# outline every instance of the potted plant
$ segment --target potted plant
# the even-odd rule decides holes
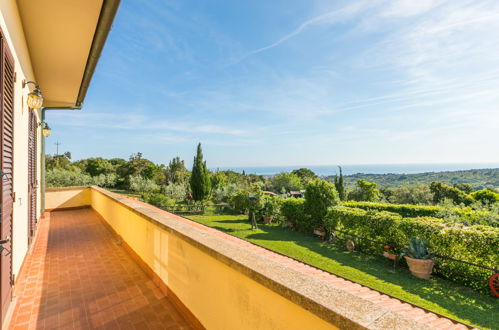
[[[264,195],[263,206],[260,212],[262,216],[263,220],[265,224],[270,224],[274,218],[274,217],[278,215],[280,207],[280,202],[279,197],[269,196],[265,196]]]
[[[405,247],[405,252],[401,253],[399,258],[404,257],[407,263],[412,274],[417,277],[423,279],[429,280],[431,275],[434,264],[434,256],[429,250],[427,244],[423,241],[417,238],[412,238],[409,245]]]
[[[383,256],[391,260],[396,260],[397,256],[396,254],[392,253],[392,247],[389,245],[384,245],[384,249]]]
[[[326,232],[323,226],[318,226],[320,227],[315,227],[313,230],[314,234],[320,237],[324,238],[326,236]]]

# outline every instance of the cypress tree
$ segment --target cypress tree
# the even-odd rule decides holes
[[[201,147],[201,143],[199,143],[197,147],[197,152],[194,158],[193,166],[191,176],[190,185],[193,199],[196,201],[202,201],[208,197],[211,189],[211,184],[209,176],[209,172],[206,166],[206,161],[203,161],[203,155]]]
[[[339,176],[335,176],[334,180],[334,184],[338,193],[340,200],[345,200],[345,192],[344,179],[342,174],[342,170],[341,166],[337,166],[339,167]]]

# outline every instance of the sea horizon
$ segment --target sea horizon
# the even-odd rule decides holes
[[[397,164],[356,164],[340,165],[344,175],[363,174],[411,174],[433,172],[442,172],[466,170],[492,169],[499,168],[499,162],[493,162],[489,163],[419,163]],[[319,176],[326,176],[335,175],[339,173],[338,165],[298,165],[296,166],[249,166],[227,167],[209,168],[213,171],[222,170],[231,170],[240,173],[262,175],[269,176],[284,172],[290,172],[296,169],[303,168],[307,168],[311,170]]]

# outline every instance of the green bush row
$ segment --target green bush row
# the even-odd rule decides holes
[[[440,218],[451,213],[453,214],[456,221],[468,225],[487,225],[495,227],[499,227],[499,220],[497,215],[484,211],[476,211],[468,207],[462,208],[456,208],[449,210],[445,208],[437,206],[402,204],[391,204],[367,202],[348,201],[343,203],[344,206],[367,210],[386,211],[396,213],[404,217],[433,217]]]
[[[405,218],[398,214],[384,211],[367,210],[342,206],[335,206],[330,208],[324,222],[326,230],[331,231],[338,229],[389,245],[404,246],[408,244],[410,238],[415,237],[425,240],[437,255],[445,256],[472,263],[493,268],[499,266],[499,229],[488,226],[475,225],[467,227],[460,225],[448,225],[441,219],[427,217]],[[491,271],[485,270],[474,266],[439,258],[435,272],[450,279],[480,290],[487,290],[485,283],[456,275],[455,272],[463,273],[469,276],[486,279],[491,275]],[[375,253],[380,253],[383,247],[380,243]]]
[[[281,208],[281,214],[285,217],[287,221],[292,222],[297,230],[304,232],[310,232],[312,227],[313,227],[310,223],[308,217],[305,212],[305,199],[301,198],[288,198],[283,201]]]
[[[355,208],[359,208],[369,210],[386,211],[396,213],[404,217],[417,217],[424,216],[437,217],[442,210],[439,206],[418,205],[406,204],[392,204],[369,202],[364,202],[348,201],[343,203],[344,206]]]

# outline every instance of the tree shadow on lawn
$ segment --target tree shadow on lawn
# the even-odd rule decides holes
[[[218,223],[226,223],[230,222],[232,224],[239,223],[243,223],[248,224],[250,230],[251,228],[251,224],[250,220],[246,219],[240,219],[236,220],[214,220],[211,222]]]
[[[458,317],[462,319],[483,327],[494,328],[498,324],[493,315],[499,306],[497,299],[477,292],[471,289],[441,278],[436,277],[430,281],[423,280],[413,277],[407,269],[400,266],[393,268],[392,263],[380,256],[375,256],[354,252],[348,252],[337,246],[319,241],[315,238],[304,234],[283,229],[272,225],[268,226],[262,225],[259,233],[250,234],[246,238],[256,244],[260,241],[285,241],[292,242],[320,256],[310,256],[304,251],[297,251],[292,247],[281,246],[272,244],[261,244],[262,246],[275,249],[279,252],[285,254],[341,276],[352,278],[352,273],[357,273],[357,280],[362,280],[363,284],[405,300],[404,293],[391,292],[390,284],[400,288],[414,297],[414,296],[431,303],[423,307],[431,309],[431,304],[447,310]],[[382,281],[376,281],[372,276]],[[414,305],[419,303],[413,300]],[[385,287],[382,282],[387,282]],[[365,274],[364,278],[361,273]]]
[[[234,229],[222,227],[216,226],[210,226],[210,228],[216,229],[223,232],[229,233],[233,233],[239,231],[239,229]]]

